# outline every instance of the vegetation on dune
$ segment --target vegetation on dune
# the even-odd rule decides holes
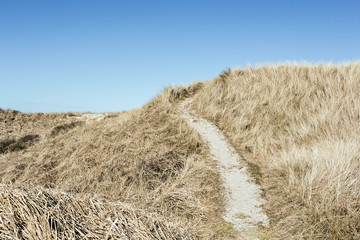
[[[47,190],[39,188],[23,189],[15,189],[11,187],[0,185],[0,212],[1,216],[0,229],[0,239],[36,239],[40,240],[47,239],[144,239],[183,239],[190,238],[191,234],[180,224],[169,223],[162,216],[136,209],[128,204],[124,204],[118,201],[112,202],[101,200],[91,197],[77,197],[70,194],[63,193],[52,190]]]
[[[81,114],[77,113],[63,113],[59,114],[55,113],[41,113],[27,114],[12,110],[0,110],[0,141],[5,141],[11,139],[19,139],[27,135],[43,135],[48,133],[49,129],[54,128],[59,125],[69,123],[73,121],[68,117],[72,115],[77,116]]]
[[[0,154],[6,153],[8,152],[19,151],[25,149],[29,146],[35,141],[39,138],[39,135],[27,135],[17,140],[11,139],[4,140],[0,142]]]
[[[60,125],[59,125],[55,127],[51,130],[50,135],[52,137],[54,137],[59,134],[63,132],[69,131],[70,130],[74,128],[83,124],[85,123],[81,121],[74,121],[76,122],[67,123]]]
[[[290,65],[268,66],[227,71],[204,85],[194,98],[194,107],[199,114],[213,122],[227,135],[233,145],[239,149],[252,166],[257,166],[260,170],[256,170],[257,174],[263,173],[261,180],[268,202],[266,206],[271,222],[270,234],[272,239],[354,239],[360,237],[360,178],[359,174],[360,166],[360,63],[353,64],[304,66]]]
[[[43,128],[39,142],[21,152],[11,152],[0,155],[0,177],[3,183],[11,183],[15,186],[26,185],[28,190],[21,192],[2,186],[3,197],[13,199],[6,207],[12,209],[7,212],[24,211],[34,211],[38,208],[43,209],[35,216],[53,214],[63,230],[46,226],[46,219],[31,231],[22,225],[32,224],[30,213],[23,213],[12,217],[10,221],[0,222],[3,229],[11,229],[6,233],[19,238],[23,236],[57,236],[61,238],[103,238],[105,229],[111,232],[123,231],[126,236],[141,239],[156,238],[161,239],[206,238],[218,238],[227,233],[222,228],[221,210],[223,211],[220,180],[213,161],[207,157],[208,149],[197,134],[179,116],[177,110],[177,102],[199,89],[201,84],[195,84],[187,88],[168,88],[151,102],[139,109],[123,114],[116,118],[106,118],[101,121],[88,124],[82,124],[57,121],[60,125]],[[98,234],[94,234],[94,226],[101,222],[87,199],[89,195],[96,199],[102,199],[108,212],[115,214],[112,210],[118,204],[125,204],[140,215],[124,214],[116,210],[119,217],[114,216],[113,221],[118,218],[115,228],[106,220]],[[40,186],[53,189],[47,190],[57,204],[56,211],[46,205],[49,198],[36,198],[36,191],[33,186]],[[130,235],[128,226],[139,228],[133,231],[147,232],[142,235]],[[123,221],[129,215],[129,225],[122,227],[119,221]],[[70,209],[63,206],[64,198],[70,199]],[[74,222],[82,223],[78,229],[71,227]],[[23,208],[28,201],[36,207]],[[57,194],[59,190],[67,193]],[[160,235],[156,235],[157,227]],[[58,216],[62,214],[68,217]],[[115,238],[119,235],[111,235]]]
[[[152,101],[140,108],[132,111],[107,115],[100,121],[85,121],[80,113],[54,114],[27,114],[10,110],[0,110],[0,238],[29,239],[119,239],[123,238],[141,239],[230,239],[234,233],[232,227],[221,219],[224,209],[221,182],[215,163],[209,156],[209,148],[178,114],[178,102],[188,97],[193,97],[193,108],[199,114],[217,125],[248,162],[250,169],[263,189],[268,203],[264,206],[271,221],[271,227],[263,235],[271,239],[356,239],[360,237],[360,159],[360,63],[339,65],[289,65],[267,66],[227,71],[209,82],[193,84],[187,87],[168,87]]]

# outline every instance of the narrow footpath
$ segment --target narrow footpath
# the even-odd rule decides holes
[[[255,182],[248,172],[246,165],[242,158],[237,154],[233,147],[226,142],[224,135],[220,132],[218,128],[206,120],[196,116],[195,112],[189,110],[188,106],[191,102],[191,98],[180,103],[179,110],[182,116],[200,135],[207,144],[208,142],[211,153],[211,157],[217,161],[218,168],[222,178],[225,190],[225,196],[227,200],[226,205],[226,212],[223,218],[226,221],[233,224],[234,228],[240,232],[240,239],[259,239],[258,225],[268,226],[268,218],[263,212],[261,206],[264,202],[261,196],[261,189]]]

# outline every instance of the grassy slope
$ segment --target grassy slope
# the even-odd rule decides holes
[[[0,238],[7,236],[19,238],[78,238],[101,239],[105,236],[116,239],[125,236],[137,239],[214,238],[229,238],[228,231],[220,217],[223,210],[219,177],[211,160],[207,158],[208,150],[197,134],[190,129],[177,113],[177,101],[195,94],[194,108],[203,116],[219,126],[238,150],[243,154],[265,190],[268,202],[265,207],[271,219],[270,238],[291,239],[355,239],[360,237],[359,174],[360,132],[360,64],[350,64],[339,66],[322,65],[318,66],[267,66],[226,72],[208,83],[193,85],[187,88],[168,88],[154,100],[140,109],[88,124],[69,117],[80,114],[25,114],[12,111],[0,111]]]
[[[35,142],[27,142],[24,148],[13,151],[5,146],[6,151],[0,154],[0,172],[2,201],[0,205],[0,216],[5,221],[0,221],[0,234],[20,238],[24,237],[47,236],[66,238],[73,237],[80,238],[85,236],[94,239],[103,238],[105,233],[114,238],[118,238],[122,235],[138,239],[161,238],[221,238],[224,230],[221,217],[223,199],[220,194],[220,180],[213,163],[206,155],[208,150],[199,137],[177,114],[177,101],[185,96],[192,94],[200,85],[196,84],[187,89],[183,88],[168,88],[154,100],[140,109],[119,116],[88,124],[72,124],[64,114],[26,114],[1,111],[1,117],[9,120],[1,126],[2,142],[10,139],[18,143],[24,135],[39,135]],[[18,189],[21,184],[26,189]],[[98,206],[94,206],[92,202],[97,202]]]
[[[360,164],[360,63],[335,66],[329,65],[307,66],[285,65],[248,68],[241,70],[231,70],[204,84],[202,89],[195,96],[194,107],[197,112],[220,127],[234,145],[244,155],[266,191],[267,205],[265,206],[271,219],[270,239],[297,239],[301,238],[312,239],[360,239],[360,180],[359,176]]]

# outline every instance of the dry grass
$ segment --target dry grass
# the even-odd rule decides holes
[[[87,234],[96,239],[104,238],[104,231],[133,232],[125,234],[133,239],[179,239],[186,238],[195,239],[226,238],[231,231],[228,227],[224,228],[221,216],[223,209],[220,180],[215,168],[215,163],[207,156],[208,150],[198,134],[191,129],[179,116],[177,109],[177,101],[195,93],[202,85],[198,83],[186,88],[168,88],[151,102],[139,109],[113,117],[107,117],[100,121],[87,124],[71,123],[79,120],[61,115],[42,115],[22,114],[18,121],[12,119],[14,126],[22,125],[22,129],[13,127],[13,137],[18,138],[26,134],[40,134],[40,140],[23,151],[0,153],[0,179],[3,184],[12,184],[15,188],[21,185],[27,186],[29,190],[20,193],[16,190],[9,190],[7,186],[2,188],[4,198],[13,199],[3,207],[24,211],[19,218],[14,215],[10,218],[10,229],[7,233],[14,237],[39,235],[63,238],[81,238]],[[116,210],[121,219],[128,219],[129,225],[123,226],[117,221],[118,229],[109,230],[109,220],[99,220],[84,194],[102,200],[110,213],[116,204],[130,206],[130,214],[123,209]],[[62,203],[66,198],[70,198],[70,209],[62,205],[54,212],[46,205],[48,200],[36,197],[36,190],[33,186],[41,186],[49,189],[51,197]],[[42,209],[39,214],[45,219],[40,225],[33,226],[31,231],[21,227],[23,222],[32,222],[31,214],[38,219],[38,214],[32,213],[37,209],[27,205],[27,202]],[[64,230],[58,231],[46,225],[46,218],[49,214],[55,217]],[[82,224],[78,231],[70,228],[76,221]],[[102,227],[97,235],[94,229],[99,223]],[[154,232],[154,226],[159,226],[160,233]],[[8,125],[4,130],[8,131],[12,125]],[[35,127],[45,121],[41,128]],[[59,190],[67,193],[57,194]],[[27,121],[33,121],[35,126]],[[0,212],[2,218],[5,213]],[[139,216],[134,213],[140,212]]]
[[[27,135],[34,134],[42,135],[46,133],[51,129],[62,124],[70,123],[71,121],[70,116],[80,116],[80,113],[63,113],[59,114],[55,113],[43,113],[27,114],[12,110],[4,110],[0,109],[0,142],[9,139],[18,139]]]
[[[139,210],[120,202],[108,202],[106,201],[84,196],[80,198],[69,194],[36,188],[32,188],[31,191],[23,189],[17,189],[7,186],[0,186],[0,239],[7,239],[90,239],[181,239],[189,239],[193,236],[182,225],[167,222],[162,216],[154,214],[149,214],[144,211]]]
[[[0,113],[0,238],[29,239],[121,239],[121,237],[135,239],[209,239],[230,238],[233,229],[221,219],[223,208],[221,184],[214,162],[208,158],[208,149],[197,134],[180,117],[177,111],[178,101],[194,95],[194,108],[204,117],[218,125],[236,148],[241,152],[264,189],[267,201],[265,208],[271,219],[271,227],[267,235],[272,239],[360,239],[360,228],[360,64],[303,66],[291,65],[267,66],[227,71],[208,83],[196,83],[188,87],[169,87],[152,101],[141,108],[125,113],[108,115],[101,121],[78,122],[79,113],[55,114],[25,114],[9,110]]]
[[[194,101],[194,107],[199,114],[213,122],[221,128],[235,147],[240,150],[251,165],[260,168],[257,172],[257,177],[261,178],[268,202],[266,208],[271,220],[270,239],[360,239],[360,159],[360,63],[338,65],[291,65],[267,66],[252,68],[248,67],[242,70],[229,70],[204,85],[196,95]]]

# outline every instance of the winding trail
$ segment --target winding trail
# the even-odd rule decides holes
[[[262,212],[261,205],[265,202],[261,197],[261,189],[255,182],[248,172],[244,161],[226,141],[224,135],[220,132],[218,128],[206,120],[199,117],[192,111],[189,110],[187,106],[191,103],[191,98],[180,103],[179,109],[182,116],[200,135],[209,145],[212,156],[217,162],[218,166],[223,182],[225,189],[225,196],[227,200],[226,207],[226,212],[223,218],[226,221],[233,224],[235,228],[241,233],[241,239],[259,239],[257,227],[259,225],[268,226],[268,217]]]

